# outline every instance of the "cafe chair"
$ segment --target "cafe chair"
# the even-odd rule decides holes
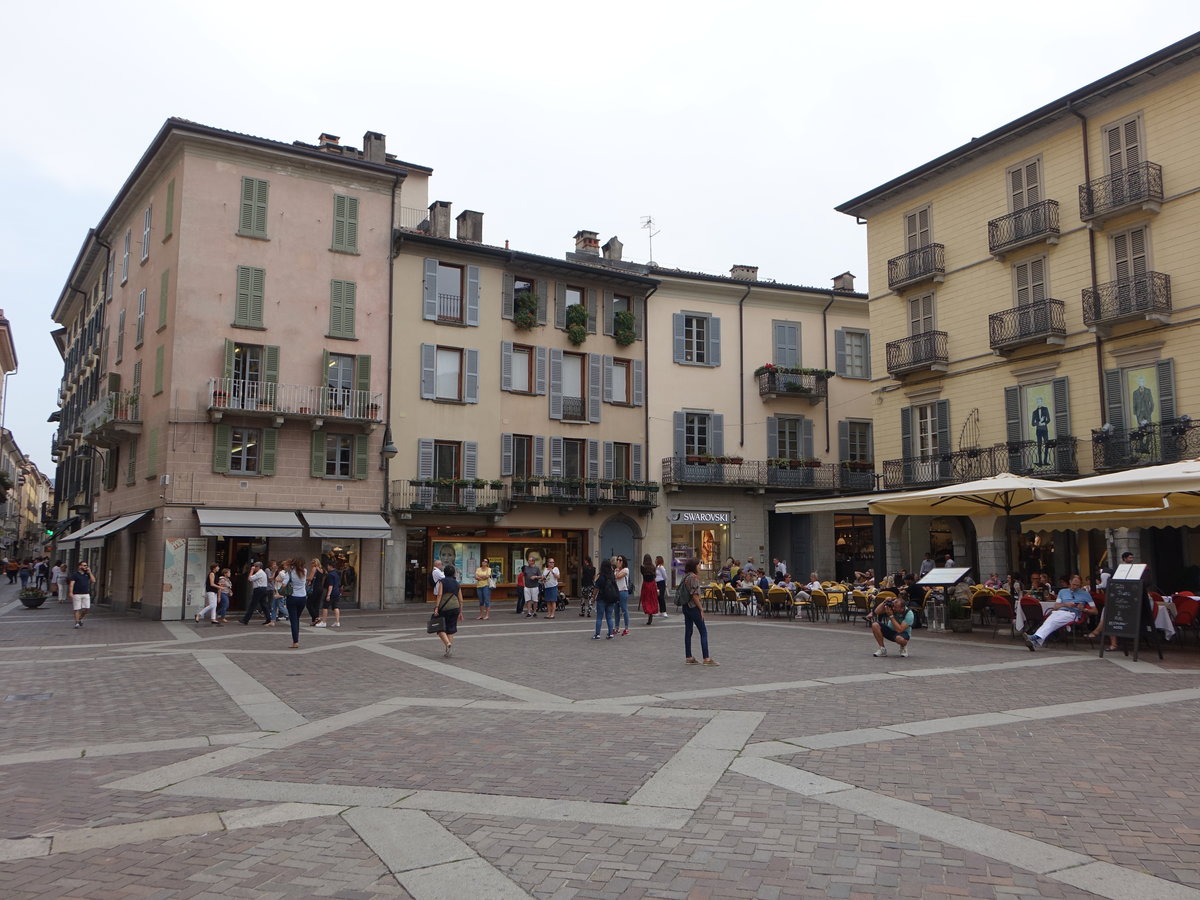
[[[1025,595],[1020,599],[1021,611],[1025,620],[1024,632],[1031,635],[1044,621],[1044,614],[1040,602],[1031,596]]]
[[[971,608],[971,613],[978,617],[980,626],[985,626],[989,624],[988,619],[990,612],[990,601],[993,596],[992,590],[985,588],[975,589],[970,598]]]
[[[787,615],[788,618],[793,618],[796,611],[792,596],[785,588],[774,586],[767,593],[766,603],[764,610],[777,617],[781,614]]]
[[[822,590],[814,590],[810,592],[810,608],[809,613],[812,621],[817,622],[822,616],[826,622],[830,622],[829,607],[829,599],[827,594]]]
[[[847,610],[847,621],[860,616],[865,621],[871,610],[867,594],[863,591],[855,589],[849,595],[849,604]]]
[[[1177,593],[1174,598],[1176,610],[1175,627],[1181,634],[1187,631],[1191,631],[1200,643],[1200,599],[1188,594],[1181,594]]]
[[[757,610],[758,616],[763,616],[768,613],[767,602],[767,596],[761,587],[756,584],[752,586],[752,596],[753,602]]]
[[[1009,625],[1010,641],[1014,635],[1015,612],[1010,598],[994,595],[989,599],[989,611],[991,616],[993,627],[992,639],[994,640],[1001,624]]]
[[[742,610],[743,604],[734,587],[730,583],[723,586],[722,600],[723,602],[723,612],[726,614],[740,614]]]

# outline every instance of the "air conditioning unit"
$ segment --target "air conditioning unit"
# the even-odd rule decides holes
[[[160,485],[166,486],[170,485],[171,481],[171,474],[162,474],[160,477]]]

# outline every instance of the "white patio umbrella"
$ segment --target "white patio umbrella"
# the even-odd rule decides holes
[[[871,514],[922,515],[998,515],[1056,513],[1079,508],[1092,509],[1102,507],[1102,503],[1085,499],[1067,500],[1050,497],[1042,498],[1038,492],[1058,486],[1058,482],[1006,473],[1001,473],[991,477],[918,491],[879,496],[868,503]]]
[[[1035,495],[1039,500],[1058,501],[1079,504],[1100,504],[1109,509],[1124,508],[1147,508],[1168,506],[1176,511],[1200,507],[1200,458],[1180,462],[1137,468],[1060,483],[1051,483],[1035,488]]]

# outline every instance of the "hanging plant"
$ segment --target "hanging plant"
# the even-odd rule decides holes
[[[516,327],[523,330],[531,330],[539,325],[538,316],[539,298],[532,291],[522,291],[514,296],[514,309],[513,322]]]
[[[575,346],[581,345],[587,339],[587,322],[588,316],[586,307],[580,304],[573,304],[566,307],[566,330],[568,338]]]
[[[569,339],[573,345],[578,346],[584,343],[587,337],[587,332],[585,326],[576,324],[572,324],[567,326],[566,332]]]
[[[634,314],[626,309],[616,313],[614,317],[614,337],[619,346],[627,346],[636,340],[635,321]]]

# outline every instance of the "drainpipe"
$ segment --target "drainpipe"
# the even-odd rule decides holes
[[[745,400],[744,373],[745,366],[744,361],[744,303],[752,289],[753,284],[748,284],[744,293],[738,302],[739,346],[739,404],[740,432],[739,447],[744,447],[745,441]]]
[[[659,285],[655,284],[643,299],[643,420],[644,418],[643,429],[645,444],[644,476],[649,476],[650,461],[649,454],[650,445],[649,438],[649,367],[648,359],[649,333],[649,300],[657,290]],[[650,481],[650,477],[644,477],[644,481]],[[650,515],[654,514],[652,509]]]
[[[835,301],[836,295],[831,291],[829,295],[829,301],[822,310],[823,360],[825,370],[829,370],[829,351],[828,332],[827,313]],[[827,393],[825,404],[826,445],[824,450],[827,454],[830,449],[830,405]]]
[[[1103,340],[1101,329],[1097,328],[1094,337],[1095,358],[1098,392],[1097,396],[1101,398],[1101,424],[1107,424],[1108,405],[1106,401],[1103,356]],[[1086,116],[1075,110],[1072,105],[1068,104],[1068,111],[1080,119],[1084,178],[1085,184],[1091,184],[1089,141]],[[1090,282],[1094,297],[1097,292],[1098,284],[1097,262],[1094,230],[1088,226],[1088,239]]]
[[[387,320],[387,358],[385,392],[383,408],[385,412],[385,435],[391,434],[391,388],[393,372],[394,262],[399,246],[395,236],[395,213],[401,176],[397,173],[394,177],[390,201],[387,294],[388,315]],[[394,557],[395,541],[391,541],[392,553],[385,547],[380,554],[381,563],[379,609],[384,609],[386,595],[390,574],[387,570],[389,561],[394,569],[400,568]],[[382,447],[381,454],[383,467],[381,511],[391,523],[390,484],[391,459],[383,458]],[[401,575],[398,591],[403,596],[405,575]]]

